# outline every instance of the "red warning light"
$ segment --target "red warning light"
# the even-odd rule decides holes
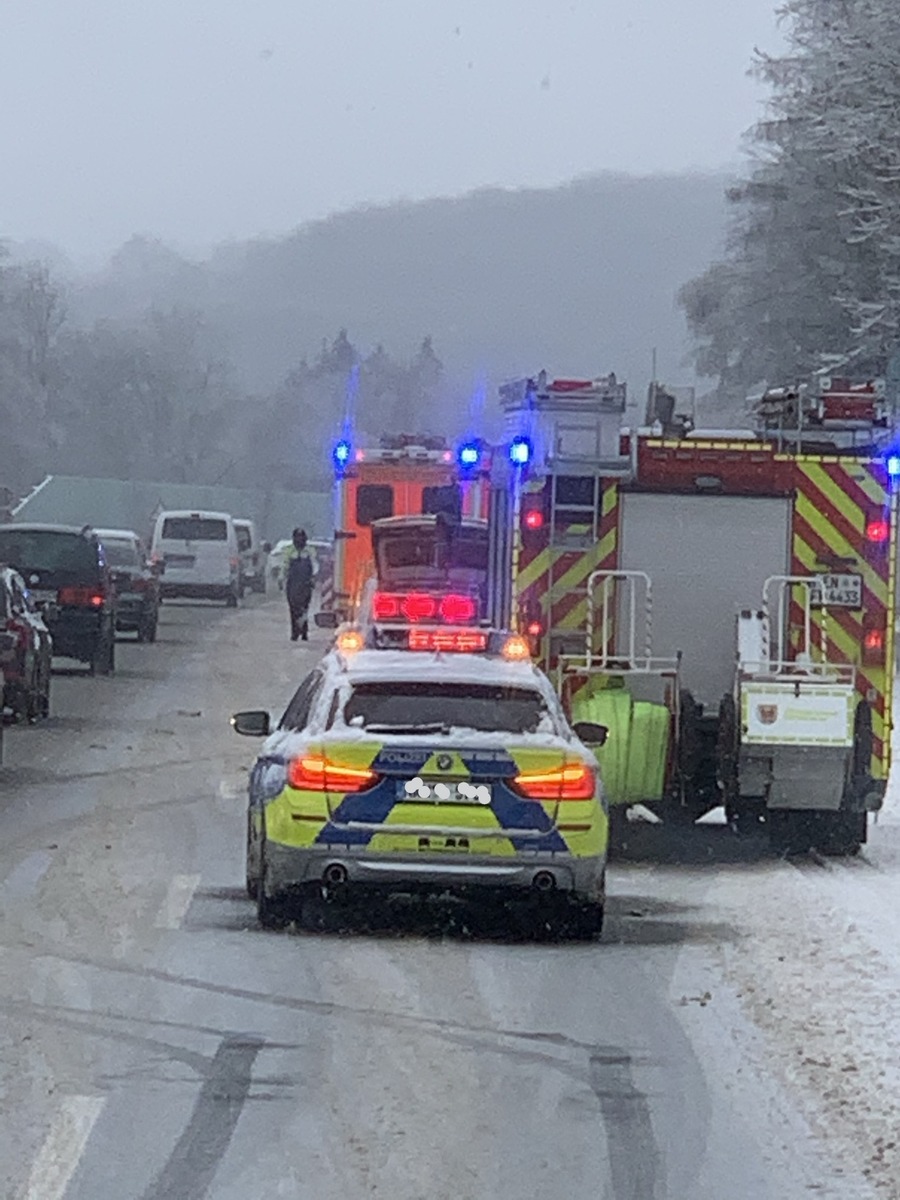
[[[541,623],[537,621],[532,621],[527,627],[527,632],[529,636],[536,638],[540,636],[542,632],[542,628]]]
[[[537,530],[542,528],[544,524],[544,513],[539,509],[528,509],[524,515],[524,523],[526,527],[531,530]]]
[[[888,540],[890,532],[888,521],[882,518],[878,518],[869,521],[866,526],[866,537],[869,542],[878,544],[882,544]]]
[[[865,635],[864,644],[866,651],[882,651],[884,644],[884,630],[874,629],[868,631]]]

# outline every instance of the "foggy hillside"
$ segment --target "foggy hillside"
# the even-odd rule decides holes
[[[114,254],[102,274],[80,276],[61,255],[21,248],[0,266],[0,481],[22,488],[50,473],[249,487],[262,481],[289,492],[326,488],[330,462],[323,450],[341,433],[349,409],[356,435],[400,428],[449,435],[498,432],[491,415],[500,380],[545,368],[552,373],[597,374],[613,370],[630,383],[632,400],[641,407],[656,347],[661,380],[691,383],[684,320],[674,301],[681,285],[704,271],[721,249],[725,182],[714,176],[628,177],[604,176],[549,190],[479,192],[464,197],[349,211],[280,237],[219,246],[206,260],[188,258],[153,237],[133,236]]]
[[[540,368],[570,372],[618,371],[641,393],[648,377],[652,347],[658,347],[661,376],[675,382],[687,379],[685,321],[674,305],[677,288],[706,267],[720,248],[724,214],[722,177],[695,175],[634,178],[606,174],[552,190],[480,191],[465,197],[355,210],[310,224],[285,237],[222,246],[206,264],[191,264],[156,242],[139,240],[124,246],[103,276],[81,287],[73,300],[82,320],[136,314],[151,304],[194,306],[205,313],[212,342],[230,357],[244,386],[258,391],[274,387],[300,358],[311,355],[342,326],[364,351],[382,342],[391,353],[407,354],[429,334],[455,388]]]

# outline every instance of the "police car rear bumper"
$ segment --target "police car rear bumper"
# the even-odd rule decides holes
[[[266,890],[271,896],[305,884],[324,882],[330,867],[343,868],[347,885],[395,891],[470,891],[478,889],[556,890],[584,900],[603,900],[604,862],[602,857],[577,857],[564,853],[524,853],[514,857],[471,854],[464,849],[455,852],[438,854],[424,850],[417,855],[378,853],[351,847],[317,847],[313,849],[297,849],[270,843],[266,844]]]

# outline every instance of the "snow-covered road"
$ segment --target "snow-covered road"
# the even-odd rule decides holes
[[[234,1200],[261,1197],[409,1200],[685,1200],[878,1200],[900,1196],[898,1038],[900,956],[894,944],[900,859],[900,801],[895,794],[863,857],[851,862],[779,862],[760,844],[738,843],[723,826],[702,825],[675,840],[648,825],[628,859],[613,864],[607,931],[601,944],[528,945],[489,929],[465,932],[429,913],[374,914],[360,926],[265,934],[241,886],[246,767],[255,747],[230,734],[226,715],[236,707],[281,706],[323,646],[289,646],[278,600],[238,611],[166,604],[158,646],[123,646],[115,679],[58,678],[55,717],[43,727],[12,730],[0,779],[0,1197],[4,1200]]]

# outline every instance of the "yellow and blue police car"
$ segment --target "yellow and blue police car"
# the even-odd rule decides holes
[[[250,775],[247,835],[247,883],[263,927],[284,923],[293,905],[314,894],[351,896],[372,888],[388,893],[460,894],[469,897],[527,898],[526,911],[538,914],[545,928],[562,926],[585,938],[599,934],[603,918],[608,827],[607,811],[592,745],[603,744],[605,728],[586,724],[570,727],[548,678],[531,663],[526,641],[519,636],[482,630],[412,630],[405,649],[371,649],[365,633],[351,629],[339,633],[332,649],[302,683],[273,731],[266,711],[240,712],[231,719],[237,733],[268,737]]]

